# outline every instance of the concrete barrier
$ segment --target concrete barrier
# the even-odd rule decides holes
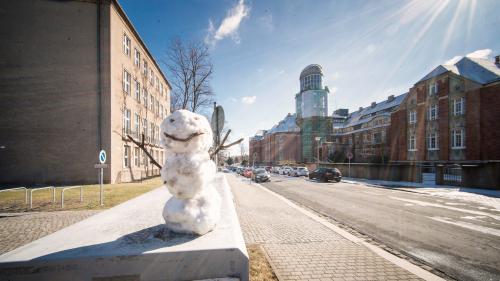
[[[162,213],[165,202],[171,197],[166,188],[159,188],[40,239],[0,256],[0,280],[84,280],[93,281],[116,280],[192,280],[222,278],[237,278],[244,281],[248,280],[248,256],[234,206],[230,189],[223,175],[219,174],[217,179],[222,199],[222,218],[216,229],[202,236],[198,236],[172,233],[165,228]]]

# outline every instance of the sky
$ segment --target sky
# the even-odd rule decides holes
[[[158,0],[118,0],[150,50],[168,77],[167,68],[164,63],[166,50],[171,40],[176,37],[186,41],[203,41],[209,46],[214,69],[212,84],[217,103],[224,107],[227,128],[232,129],[231,139],[244,138],[248,150],[248,140],[257,130],[270,128],[295,110],[294,96],[299,90],[299,74],[308,64],[321,64],[324,73],[323,84],[330,88],[329,113],[339,108],[348,108],[350,112],[385,99],[390,95],[398,95],[407,92],[410,87],[438,65],[468,54],[491,59],[500,53],[500,0],[387,0],[383,1],[355,0],[336,1],[276,0],[219,0],[164,1]],[[239,154],[239,148],[233,148],[232,153]]]

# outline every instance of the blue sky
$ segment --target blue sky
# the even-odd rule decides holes
[[[288,0],[274,1],[224,0],[220,1],[198,0],[189,1],[131,0],[119,1],[157,60],[162,61],[170,39],[177,36],[185,40],[202,40],[209,44],[215,69],[213,84],[217,102],[223,106],[226,114],[227,126],[233,130],[232,138],[252,136],[258,129],[269,129],[289,112],[294,114],[294,96],[299,87],[299,74],[304,67],[313,63],[322,65],[324,72],[324,84],[330,87],[329,113],[338,108],[347,108],[353,111],[374,101],[381,101],[389,95],[404,93],[417,81],[436,66],[456,56],[463,56],[478,50],[490,49],[479,53],[490,58],[500,53],[500,1],[492,0],[435,0],[402,1],[398,0],[376,1],[300,1]]]

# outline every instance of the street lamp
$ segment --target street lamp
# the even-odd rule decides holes
[[[319,168],[319,161],[320,163],[319,156],[319,146],[321,138],[322,137],[315,137],[315,139],[317,143],[317,165]]]

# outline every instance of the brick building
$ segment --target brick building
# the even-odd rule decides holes
[[[0,182],[5,183],[46,183],[54,184],[97,183],[97,171],[94,167],[99,149],[103,149],[107,152],[109,168],[105,170],[104,181],[110,183],[135,180],[156,173],[144,154],[126,138],[127,133],[137,139],[144,133],[148,149],[159,162],[163,161],[163,152],[159,144],[159,126],[165,115],[169,114],[169,97],[170,85],[142,39],[116,0],[90,1],[6,1],[2,3],[0,60],[2,96],[0,126]]]
[[[250,148],[249,150],[250,164],[254,163],[260,165],[273,165],[296,164],[301,162],[301,140],[300,129],[296,123],[296,115],[289,113],[287,116],[271,129],[267,131],[260,131],[250,139]]]
[[[499,58],[497,55],[495,62],[484,59],[465,57],[451,65],[440,65],[433,70],[414,85],[400,106],[391,116],[391,161],[417,163],[422,167],[423,171],[435,176],[436,182],[441,183],[470,186],[500,186],[500,150],[498,143],[500,136],[500,110],[500,69]]]
[[[322,140],[322,145],[320,153],[322,161],[339,162],[346,162],[348,152],[353,153],[353,158],[350,162],[371,163],[387,163],[389,158],[390,148],[389,136],[391,127],[391,112],[401,104],[407,94],[403,94],[396,96],[390,96],[384,101],[378,103],[374,102],[369,106],[364,108],[360,106],[359,110],[349,114],[347,109],[340,109],[335,111],[332,116],[334,121],[332,135]]]

